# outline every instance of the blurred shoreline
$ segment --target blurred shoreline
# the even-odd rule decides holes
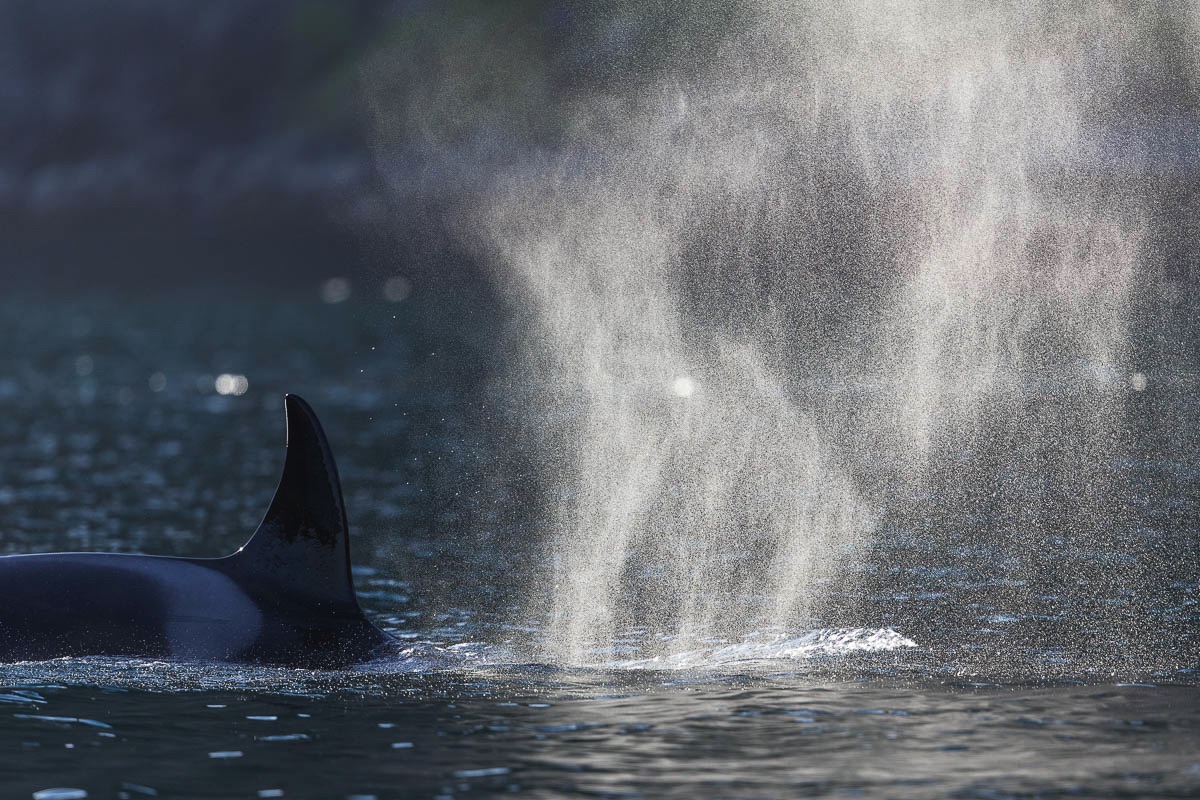
[[[357,65],[388,5],[377,0],[344,2],[260,0],[250,3],[225,0],[203,4],[120,0],[102,5],[72,2],[48,5],[19,0],[0,6],[0,133],[6,145],[0,156],[0,279],[6,287],[72,291],[95,288],[135,292],[227,286],[287,291],[333,275],[355,278],[371,273],[367,231],[382,228],[384,209],[361,119]]]

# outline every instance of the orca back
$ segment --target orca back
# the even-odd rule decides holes
[[[287,449],[283,473],[273,499],[256,532],[238,552],[224,558],[196,559],[102,553],[67,553],[0,557],[0,661],[33,660],[72,656],[102,655],[226,661],[308,667],[338,667],[369,660],[393,640],[368,620],[359,606],[352,582],[347,521],[338,474],[328,442],[314,412],[300,397],[286,395]]]

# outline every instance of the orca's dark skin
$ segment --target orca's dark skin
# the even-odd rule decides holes
[[[366,618],[358,604],[351,578],[347,523],[338,474],[328,443],[312,408],[295,394],[286,396],[287,450],[283,475],[267,513],[250,541],[230,557],[206,559],[95,553],[0,556],[0,663],[82,656],[119,656],[325,668],[345,667],[384,655],[394,641]]]

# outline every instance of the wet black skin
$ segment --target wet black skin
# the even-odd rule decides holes
[[[0,662],[87,656],[119,656],[279,665],[310,668],[337,668],[364,662],[386,654],[395,642],[366,618],[357,602],[351,579],[347,527],[339,479],[328,443],[313,411],[300,397],[287,396],[288,446],[284,472],[269,510],[251,540],[235,554],[223,558],[195,559],[136,555],[67,553],[0,557]]]

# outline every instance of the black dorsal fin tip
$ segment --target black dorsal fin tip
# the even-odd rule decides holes
[[[278,584],[321,601],[326,600],[342,603],[356,603],[351,577],[347,521],[337,468],[325,434],[311,406],[297,395],[289,394],[285,396],[287,444],[283,473],[272,501],[256,532],[236,556],[246,572],[270,578]]]

